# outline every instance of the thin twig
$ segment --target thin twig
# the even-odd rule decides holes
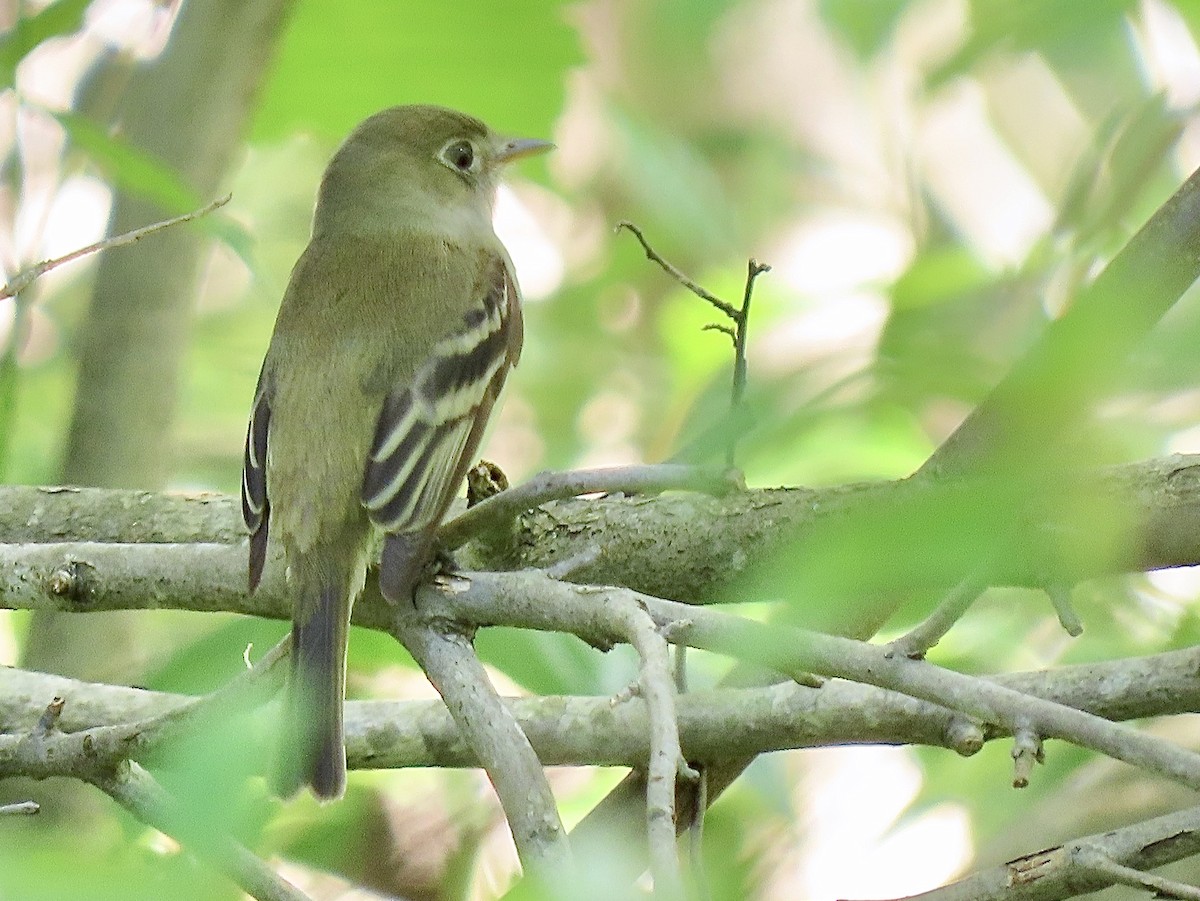
[[[1054,583],[1045,586],[1045,590],[1050,599],[1060,623],[1064,630],[1072,637],[1077,637],[1083,633],[1083,624],[1071,602],[1071,586],[1061,583]]]
[[[911,630],[887,645],[889,655],[917,659],[923,658],[966,612],[987,587],[984,581],[976,577],[968,577],[952,588],[931,614]]]
[[[261,859],[230,835],[212,832],[211,823],[198,828],[186,811],[139,764],[130,762],[118,768],[115,773],[93,779],[93,783],[143,822],[177,839],[181,843],[225,872],[240,888],[259,901],[312,901],[309,897],[280,876]]]
[[[1115,884],[1122,884],[1152,892],[1156,898],[1173,899],[1180,901],[1200,901],[1200,888],[1151,874],[1116,862],[1112,858],[1090,845],[1084,845],[1074,849],[1073,858],[1080,866],[1112,879]]]
[[[13,276],[0,291],[0,300],[12,297],[23,291],[44,274],[64,264],[94,253],[131,244],[149,235],[173,226],[205,216],[229,202],[232,195],[228,194],[196,210],[129,231],[119,235],[103,239],[59,257],[39,262],[22,270]]]
[[[645,610],[629,592],[619,589],[605,590],[615,627],[621,630],[640,657],[639,693],[647,705],[650,723],[650,753],[647,768],[646,797],[647,830],[655,895],[667,899],[683,898],[683,882],[676,840],[675,796],[677,774],[693,782],[698,775],[686,765],[680,746],[673,684],[667,643]]]
[[[851,741],[885,744],[919,744],[946,748],[965,757],[1009,733],[932,704],[845,680],[829,680],[818,693],[789,682],[770,686],[705,690],[676,697],[681,744],[688,759],[711,762],[767,751],[842,744]],[[1047,671],[994,675],[991,680],[1020,692],[1048,699],[1113,720],[1179,715],[1200,709],[1199,647],[1112,662],[1066,666]],[[92,752],[114,765],[117,747],[93,740],[99,731],[147,721],[192,700],[184,696],[77,681],[50,675],[0,667],[0,720],[13,728],[32,728],[45,705],[32,700],[57,694],[70,699],[60,721],[61,732],[51,739],[55,770],[38,769],[48,775],[74,775],[87,738]],[[514,698],[507,703],[545,765],[639,766],[648,759],[649,722],[642,704],[614,710],[605,697],[549,697]],[[479,766],[441,701],[354,701],[346,702],[347,762],[352,769]],[[27,760],[14,752],[21,735],[0,734],[0,777],[26,773]],[[153,742],[131,750],[140,759],[154,753]],[[376,740],[380,728],[388,728],[389,742],[382,748]],[[533,596],[530,603],[547,603],[543,596]]]
[[[733,323],[732,327],[721,323],[705,325],[703,329],[722,332],[731,338],[734,348],[734,361],[731,391],[731,411],[736,418],[743,401],[747,379],[747,361],[746,346],[750,308],[755,280],[763,273],[770,271],[771,267],[752,258],[748,261],[747,274],[740,309],[719,298],[701,286],[664,258],[651,246],[639,227],[626,220],[617,224],[616,231],[626,229],[634,235],[641,245],[648,259],[656,263],[671,277],[691,292],[714,306]],[[726,466],[733,467],[735,463],[737,442],[740,436],[735,434],[730,437],[726,450]]]
[[[737,343],[737,332],[733,327],[720,323],[710,323],[701,327],[701,331],[714,331],[722,333],[729,337],[733,346],[736,351]]]
[[[731,391],[731,411],[735,418],[742,410],[747,380],[748,362],[746,349],[750,308],[755,280],[762,274],[770,271],[771,267],[752,258],[748,262],[747,275],[744,288],[742,305],[735,322],[734,347],[735,353]],[[741,434],[736,432],[729,439],[726,455],[726,465],[731,468],[735,465],[737,444]]]
[[[652,248],[639,227],[626,219],[617,224],[615,231],[628,230],[634,235],[641,245],[648,259],[657,264],[676,281],[697,296],[711,304],[736,323],[742,314],[737,309],[696,283]]]
[[[747,365],[746,346],[750,308],[755,281],[761,275],[771,270],[771,266],[751,258],[748,262],[748,267],[741,309],[736,321],[737,325],[735,340],[735,363],[731,399],[731,406],[735,409],[741,405],[744,397],[747,374]]]
[[[704,865],[704,825],[709,804],[708,789],[708,767],[699,767],[699,777],[694,784],[695,798],[695,809],[687,828],[687,836],[689,860],[689,883],[692,895],[700,901],[706,901],[710,896]]]

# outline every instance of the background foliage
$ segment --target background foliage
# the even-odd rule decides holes
[[[716,454],[705,432],[727,404],[730,349],[720,334],[699,331],[714,314],[647,263],[631,238],[610,230],[622,218],[638,223],[661,253],[719,295],[737,299],[750,255],[775,267],[759,281],[750,329],[752,427],[738,459],[751,485],[816,484],[905,476],[919,465],[1089,277],[1197,163],[1200,5],[1192,0],[740,0],[470,4],[296,2],[254,108],[244,148],[226,181],[234,197],[220,219],[197,292],[180,400],[170,439],[172,488],[236,491],[247,404],[289,267],[304,244],[315,183],[333,146],[357,120],[392,102],[437,102],[471,111],[498,127],[558,141],[555,157],[520,168],[500,216],[529,297],[526,350],[487,451],[515,480],[541,469]],[[942,751],[855,748],[765,756],[712,811],[706,836],[715,898],[894,895],[939,884],[953,874],[1178,803],[1127,769],[1057,745],[1026,791],[1010,789],[1008,748],[998,744],[966,761]],[[124,140],[118,124],[77,113],[100,60],[141,67],[169,32],[171,8],[132,0],[61,0],[11,9],[0,45],[0,147],[4,151],[0,243],[8,272],[98,237],[114,186],[149,197],[171,213],[202,200],[175,173]],[[237,799],[232,735],[163,765],[262,852],[287,857],[293,874],[332,898],[342,879],[414,898],[493,894],[513,865],[503,827],[476,773],[358,774],[340,806]],[[1195,579],[1166,575],[1090,582],[1075,591],[1086,634],[1068,640],[1037,593],[994,589],[935,651],[935,660],[969,672],[1034,668],[1148,652],[1196,642]],[[0,367],[0,466],[7,482],[56,483],[74,396],[77,344],[95,261],[46,277],[23,310],[0,301],[0,333],[16,364]],[[232,887],[103,804],[86,832],[0,820],[0,897],[237,897]],[[1185,297],[1130,364],[1082,443],[1089,464],[1196,448],[1199,305]],[[239,671],[244,646],[267,647],[285,630],[281,623],[177,614],[152,618],[150,641],[117,667],[128,684],[202,693]],[[515,691],[597,694],[621,689],[634,672],[628,655],[598,653],[571,639],[497,631],[480,636],[480,653]],[[392,696],[429,690],[393,641],[356,632],[351,653],[353,694]],[[582,815],[620,774],[572,771],[554,775],[568,819]],[[20,661],[28,621],[0,613],[0,659]],[[695,683],[715,682],[727,664],[697,654]],[[915,598],[887,629],[900,630],[922,614],[929,598]]]

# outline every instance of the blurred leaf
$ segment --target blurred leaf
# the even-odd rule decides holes
[[[1200,43],[1200,4],[1192,0],[1173,0],[1168,5],[1176,11],[1187,26],[1193,40]]]
[[[0,86],[10,87],[14,85],[16,70],[22,59],[38,45],[49,38],[78,31],[91,0],[58,0],[50,3],[35,14],[19,16],[12,30],[0,35]],[[27,9],[29,4],[19,4],[17,9]]]
[[[602,694],[609,688],[601,677],[604,667],[600,653],[573,636],[506,628],[494,628],[479,631],[474,643],[481,659],[499,669],[525,689],[538,694]]]
[[[74,823],[54,831],[37,827],[35,818],[24,818],[28,822],[6,822],[0,844],[0,897],[25,901],[62,901],[85,898],[89,901],[160,901],[165,898],[181,901],[242,901],[246,896],[230,880],[171,843],[114,805],[113,814],[125,827],[125,835],[113,835],[107,819],[89,820],[87,829]]]
[[[673,130],[634,114],[614,111],[611,116],[624,144],[622,182],[629,197],[617,201],[627,209],[637,209],[638,224],[651,240],[653,247],[686,271],[687,261],[671,244],[686,236],[686,251],[692,259],[711,259],[716,253],[725,254],[735,232],[736,218],[735,207],[710,161],[692,142]]]
[[[1084,155],[1073,168],[1055,222],[1054,230],[1071,229],[1077,233],[1076,242],[1086,246],[1097,236],[1123,225],[1138,208],[1137,200],[1151,180],[1161,173],[1182,132],[1185,121],[1178,111],[1170,108],[1164,95],[1159,93],[1117,107],[1098,128]],[[1096,250],[1107,253],[1111,248],[1103,247]]]
[[[1097,217],[1103,222],[1118,223],[1129,215],[1129,211],[1139,209],[1135,201],[1152,178],[1161,172],[1182,133],[1186,123],[1179,111],[1168,106],[1168,100],[1164,94],[1156,93],[1135,104],[1117,135],[1110,161],[1112,185]],[[1155,205],[1165,199],[1165,195],[1154,199]],[[1174,187],[1175,175],[1172,171],[1171,176],[1172,186],[1168,192]]]
[[[910,4],[910,0],[821,0],[820,13],[827,24],[839,34],[863,61],[869,60],[890,40],[897,22]]]
[[[908,268],[894,283],[890,292],[894,310],[901,311],[937,305],[958,300],[988,284],[994,277],[977,257],[961,244],[945,243],[925,247],[914,257]]]
[[[18,371],[15,348],[7,347],[0,349],[0,476],[11,477],[8,463],[11,452],[10,438],[13,433],[13,426],[17,410],[17,393]],[[9,300],[10,305],[16,301]]]
[[[530,136],[547,136],[562,107],[565,71],[581,60],[577,36],[564,17],[566,7],[556,0],[533,0],[512,4],[449,4],[431,0],[411,0],[405,3],[371,0],[352,4],[298,3],[260,104],[253,131],[256,139],[272,139],[306,128],[339,140],[365,116],[394,104],[422,102],[446,105],[477,115],[499,130]]]
[[[146,677],[144,687],[155,690],[194,694],[201,694],[218,688],[245,671],[244,651],[251,646],[251,659],[258,659],[281,639],[287,627],[284,623],[252,617],[241,617],[231,614],[222,616],[224,623],[199,639],[181,647]],[[217,623],[216,614],[210,614],[209,619]]]
[[[323,806],[306,792],[283,804],[280,813],[274,824],[271,843],[290,858],[331,872],[348,872],[361,871],[366,861],[363,854],[367,836],[374,836],[382,825],[383,813],[378,809],[381,799],[376,788],[363,784],[353,773],[343,800],[337,804]]]
[[[1094,60],[1103,56],[1109,63],[1114,62],[1112,53],[1097,53],[1100,47],[1112,49],[1114,35],[1124,36],[1126,16],[1138,8],[1137,0],[1058,0],[1048,3],[1037,0],[972,0],[968,5],[971,31],[965,44],[944,63],[929,75],[927,86],[934,89],[982,64],[985,58],[997,52],[1017,54],[1028,51],[1056,56],[1061,61],[1071,60],[1086,63],[1094,69]]]
[[[62,111],[47,111],[63,127],[72,143],[87,154],[92,161],[120,188],[160,204],[167,215],[179,215],[199,208],[212,198],[200,198],[175,170],[152,155],[134,146],[119,136],[110,134],[103,128],[84,116],[75,113]]]
[[[273,718],[264,716],[261,709],[246,707],[231,710],[227,705],[218,714],[205,716],[196,726],[154,752],[152,766],[154,777],[185,812],[188,832],[199,835],[231,834],[251,847],[260,843],[262,832],[274,811],[261,781],[248,791],[247,786],[253,777],[262,777],[269,769],[275,752]],[[179,835],[185,843],[188,835]]]

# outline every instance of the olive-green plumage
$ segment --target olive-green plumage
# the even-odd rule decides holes
[[[346,638],[351,605],[363,586],[372,529],[386,533],[379,583],[391,601],[408,600],[431,554],[432,535],[471,462],[504,377],[519,356],[522,334],[519,297],[508,256],[491,228],[492,209],[502,163],[551,146],[543,141],[501,139],[472,117],[433,106],[401,106],[383,111],[361,123],[335,154],[321,182],[310,243],[294,267],[261,372],[247,436],[242,505],[251,537],[250,578],[252,590],[262,571],[268,531],[284,548],[294,600],[292,670],[277,788],[287,796],[307,783],[320,798],[336,798],[344,792],[345,768],[342,728]]]

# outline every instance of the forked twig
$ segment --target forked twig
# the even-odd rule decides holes
[[[740,308],[735,307],[701,286],[664,258],[651,246],[639,227],[624,219],[616,227],[617,231],[624,229],[632,233],[641,245],[648,259],[656,263],[672,278],[692,293],[714,306],[732,322],[732,326],[721,323],[712,323],[704,326],[704,330],[718,331],[730,337],[734,347],[734,361],[731,391],[731,412],[735,415],[740,411],[744,397],[748,371],[746,349],[749,314],[755,280],[763,273],[770,271],[771,267],[752,258],[748,262],[747,276]],[[738,436],[732,435],[726,450],[726,465],[732,467],[735,463],[735,454]]]

